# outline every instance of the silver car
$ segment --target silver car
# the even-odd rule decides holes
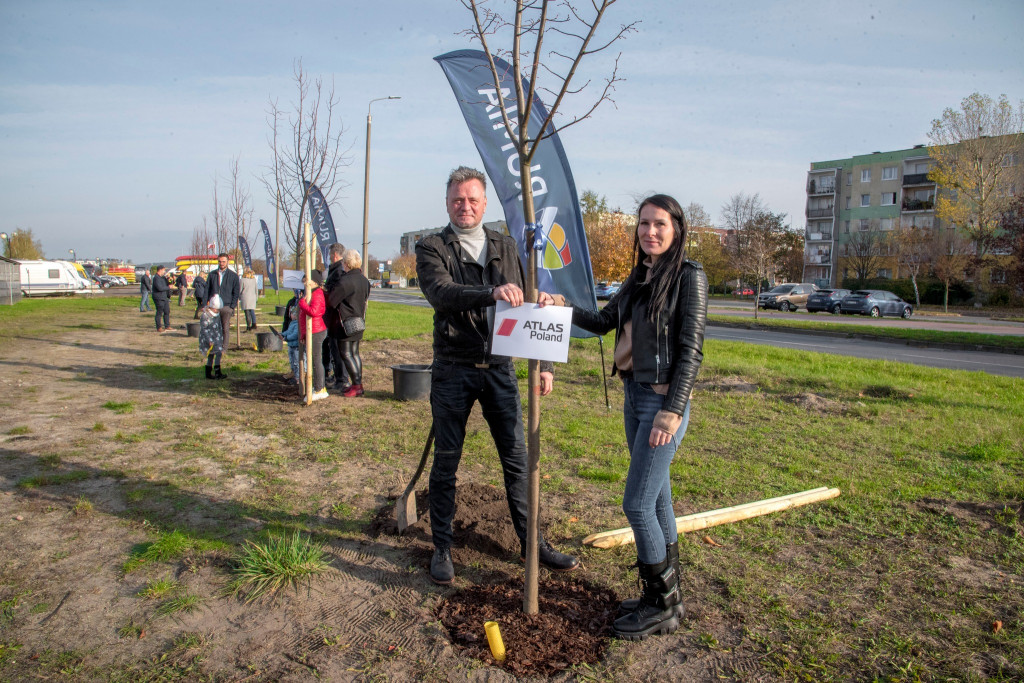
[[[853,314],[870,315],[871,317],[896,316],[908,319],[912,316],[913,311],[912,306],[893,293],[885,290],[857,290],[842,299],[840,303],[841,314]]]

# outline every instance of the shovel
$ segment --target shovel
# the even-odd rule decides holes
[[[395,513],[398,531],[402,533],[408,527],[416,523],[418,519],[414,488],[423,471],[434,440],[434,427],[432,423],[422,455],[416,471],[401,497],[397,501],[395,507]]]

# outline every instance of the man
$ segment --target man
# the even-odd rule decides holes
[[[175,285],[178,289],[179,300],[178,303],[179,307],[184,306],[185,299],[187,294],[188,286],[187,276],[184,271],[180,271],[175,280]]]
[[[345,250],[344,244],[334,243],[329,248],[330,267],[323,286],[327,305],[327,311],[323,317],[329,331],[324,343],[323,360],[326,376],[329,372],[329,365],[334,364],[334,381],[328,380],[328,385],[334,384],[336,391],[345,391],[349,385],[347,372],[341,358],[337,337],[342,334],[341,321],[337,311],[339,301],[336,297],[332,297],[332,290],[336,290],[344,271],[341,261]]]
[[[481,227],[486,205],[486,178],[481,172],[461,166],[450,174],[447,185],[446,204],[451,223],[439,234],[426,237],[416,245],[417,275],[421,289],[435,309],[430,401],[435,433],[434,459],[429,479],[430,518],[435,549],[430,568],[431,579],[438,584],[450,584],[455,574],[450,551],[455,504],[456,472],[461,458],[467,420],[475,402],[479,401],[495,442],[503,471],[506,495],[513,524],[521,543],[521,558],[525,559],[527,526],[527,459],[518,387],[511,357],[490,355],[490,337],[495,301],[503,300],[514,306],[522,305],[524,276],[513,239]],[[579,566],[577,558],[555,551],[542,537],[539,542],[540,564],[554,571],[569,571]],[[553,379],[550,362],[541,367],[541,395],[551,393]],[[551,295],[540,293],[539,303],[553,303]]]
[[[206,281],[203,277],[202,272],[196,274],[196,276],[193,282],[193,293],[197,303],[194,316],[194,320],[199,319],[199,313],[205,304],[206,298]]]
[[[150,307],[149,302],[153,284],[149,272],[145,272],[140,281],[140,292],[141,296],[140,307],[140,312],[148,312],[152,310]]]
[[[165,275],[166,269],[163,265],[159,265],[152,279],[152,296],[155,308],[155,319],[156,329],[158,333],[170,331],[169,317],[170,307],[170,285]]]
[[[236,273],[228,268],[228,255],[221,252],[218,256],[218,270],[213,271],[208,277],[207,282],[206,301],[215,294],[219,294],[223,303],[220,313],[225,342],[224,347],[226,351],[231,319],[240,295],[240,281]]]

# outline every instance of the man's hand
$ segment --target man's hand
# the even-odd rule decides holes
[[[545,396],[551,393],[553,388],[553,372],[539,372],[540,384],[540,395]]]
[[[494,288],[492,295],[495,301],[505,301],[513,307],[517,307],[523,304],[525,299],[522,289],[517,285],[513,283],[508,283]]]

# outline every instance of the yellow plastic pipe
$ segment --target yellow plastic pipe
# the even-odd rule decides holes
[[[506,657],[506,651],[503,642],[498,623],[494,621],[487,621],[484,625],[486,635],[490,649],[496,661],[503,662]]]

